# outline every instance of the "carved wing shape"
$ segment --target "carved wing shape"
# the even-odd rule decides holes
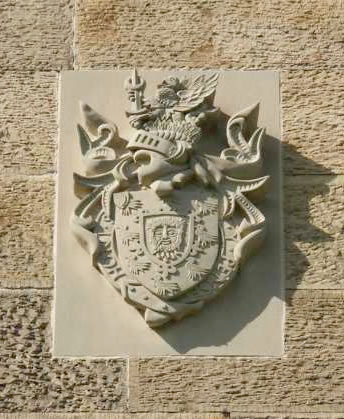
[[[118,208],[122,209],[126,208],[130,200],[130,196],[128,192],[124,192],[126,193],[115,194],[113,195],[113,199],[115,204]]]
[[[193,200],[191,203],[191,204],[193,208],[196,212],[198,214],[206,215],[211,213],[218,210],[218,206],[217,202],[208,201],[204,201],[202,202],[197,200]]]
[[[202,249],[207,247],[209,245],[216,242],[218,239],[217,235],[209,232],[201,225],[196,226],[196,232],[198,244]]]
[[[187,279],[191,281],[199,281],[205,276],[209,274],[210,270],[197,266],[190,261],[189,260],[186,264],[187,270],[188,268],[187,275]]]
[[[157,294],[161,296],[164,296],[173,295],[180,290],[180,288],[178,284],[174,282],[162,282],[158,280],[155,280],[155,286],[157,290]]]
[[[130,259],[128,269],[129,267],[129,272],[134,275],[139,275],[139,274],[144,272],[150,268],[150,263],[148,262],[142,262],[131,260]]]
[[[177,105],[175,105],[173,109],[177,111],[184,112],[191,110],[202,103],[204,99],[208,97],[215,92],[216,86],[217,86],[218,74],[215,73],[209,76],[205,75],[201,75],[192,80],[188,81],[184,81],[183,85],[186,85],[186,89],[178,91],[177,94],[180,99]]]
[[[117,194],[113,194],[114,205],[121,209],[122,214],[125,215],[130,215],[132,211],[139,209],[142,205],[140,201],[132,199],[131,195],[127,192]]]
[[[139,240],[139,234],[137,233],[129,232],[125,232],[123,233],[122,244],[128,246],[133,242],[138,242]]]

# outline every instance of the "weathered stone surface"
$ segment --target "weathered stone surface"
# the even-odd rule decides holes
[[[311,176],[309,177],[289,177],[285,179],[284,196],[284,225],[285,235],[287,288],[344,289],[344,284],[344,180],[342,176],[338,178]]]
[[[313,291],[299,290],[293,294],[291,290],[287,292],[286,338],[285,343],[286,359],[304,360],[304,364],[299,364],[302,368],[298,374],[303,374],[303,367],[306,366],[308,361],[316,363],[324,362],[322,372],[314,370],[315,377],[311,378],[311,382],[308,383],[310,387],[316,388],[319,383],[328,381],[328,390],[332,389],[333,393],[332,402],[334,401],[338,390],[344,387],[336,387],[344,377],[344,345],[342,337],[344,330],[344,291],[321,290]],[[338,366],[328,375],[330,368],[330,363],[338,361]],[[344,386],[344,382],[341,382],[341,386]],[[326,404],[326,398],[322,400]]]
[[[272,69],[289,68],[326,68],[343,66],[343,4],[337,0],[326,2],[311,0],[296,4],[291,0],[282,3],[277,0],[271,0],[258,4],[239,1],[214,0],[177,0],[173,2],[154,0],[121,0],[114,2],[110,0],[79,0],[77,11],[77,63],[80,68],[112,68],[117,65],[122,66],[164,67],[173,66],[244,68]]]
[[[125,361],[120,359],[94,360],[52,359],[50,351],[51,343],[50,321],[51,297],[48,291],[14,291],[0,291],[0,391],[0,412],[33,411],[43,412],[114,411],[123,411],[126,401],[126,390]]]
[[[68,414],[60,413],[59,414],[53,413],[33,413],[29,414],[25,413],[9,414],[0,414],[0,419],[223,419],[227,418],[236,419],[343,419],[344,414],[306,414],[302,413],[286,414],[284,413],[272,414],[268,412],[264,413],[241,413],[225,410],[221,413],[137,413],[84,413],[78,414],[66,413]]]
[[[203,414],[183,413],[179,414],[169,413],[166,414],[162,413],[95,413],[67,414],[59,414],[57,417],[56,414],[36,414],[22,414],[10,415],[6,414],[4,415],[0,414],[0,419],[223,419],[227,416],[221,413],[207,413]],[[230,417],[235,419],[243,416],[231,415]],[[257,418],[267,418],[267,416],[258,415]]]
[[[55,148],[55,143],[57,135],[57,73],[51,72],[47,73],[7,72],[0,77],[0,99],[1,103],[0,124],[1,157],[0,166],[0,173],[5,174],[44,174],[54,170]]]
[[[23,414],[11,415],[0,415],[0,419],[222,419],[226,418],[226,415],[221,413],[207,413],[203,414],[195,413],[197,414],[187,413],[176,414],[170,413],[124,413],[84,413],[80,414],[59,414],[58,417],[54,414],[25,414],[25,417]],[[268,419],[266,418],[275,419],[280,419],[276,416],[259,415],[255,416],[250,416],[250,419]],[[240,418],[244,417],[231,414],[229,417],[233,419]]]
[[[2,0],[0,7],[1,39],[0,64],[0,70],[56,70],[62,68],[70,68],[72,61],[72,28],[73,0]]]
[[[132,361],[130,367],[130,388],[134,388],[135,399],[129,403],[139,411],[163,411],[180,412],[187,411],[214,412],[226,409],[236,412],[328,412],[343,412],[344,370],[343,334],[344,330],[344,295],[342,291],[296,291],[294,295],[289,295],[286,322],[286,357],[271,359],[238,358],[148,359]]]
[[[342,71],[310,70],[308,71],[297,71],[283,72],[281,77],[283,140],[284,144],[283,151],[284,171],[288,174],[320,174],[343,173],[344,167],[343,163],[344,147],[343,133],[344,107],[344,83]]]
[[[0,237],[0,287],[48,287],[53,285],[53,225],[54,185],[52,176],[44,177],[32,177],[28,179],[20,177],[3,179],[0,184],[0,224],[1,228]]]
[[[285,419],[289,418],[302,419],[306,418],[305,416],[293,415],[278,415],[266,413],[256,414],[243,414],[223,411],[223,413],[206,413],[202,414],[198,413],[195,414],[191,413],[120,413],[100,413],[64,414],[52,414],[46,413],[24,414],[0,414],[0,419],[223,419],[227,418],[236,419]],[[337,415],[332,415],[330,416],[326,416],[326,419],[336,419],[341,417]],[[321,417],[317,416],[317,418],[313,417],[313,419],[318,419]],[[311,418],[311,416],[307,416],[307,418]]]

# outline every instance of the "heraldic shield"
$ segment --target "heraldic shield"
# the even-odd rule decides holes
[[[156,327],[198,312],[204,304],[215,298],[234,278],[239,268],[250,254],[261,247],[265,234],[265,215],[252,203],[263,199],[268,176],[262,176],[263,169],[261,147],[265,129],[258,128],[251,133],[250,139],[246,141],[245,120],[258,110],[257,103],[231,116],[227,121],[226,134],[228,146],[221,140],[216,146],[216,154],[204,153],[211,141],[222,138],[219,109],[213,104],[218,74],[205,73],[191,79],[170,76],[159,84],[154,97],[144,97],[145,82],[135,70],[126,81],[125,87],[131,107],[126,112],[133,134],[127,139],[120,138],[117,126],[99,114],[87,104],[80,105],[87,129],[78,124],[78,133],[83,160],[86,166],[86,175],[74,174],[76,195],[81,199],[71,217],[71,227],[77,239],[91,256],[93,265],[120,293],[125,301],[138,309],[150,327]]]
[[[218,257],[219,249],[219,235],[218,198],[214,192],[195,185],[193,187],[175,191],[164,200],[152,191],[136,191],[114,193],[113,198],[115,204],[113,244],[118,260],[128,279],[132,284],[140,283],[151,292],[162,299],[167,300],[180,296],[204,280],[211,271]]]

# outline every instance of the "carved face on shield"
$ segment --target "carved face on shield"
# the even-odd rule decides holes
[[[175,258],[180,250],[185,232],[185,221],[182,217],[170,216],[157,216],[147,220],[148,242],[152,244],[152,254],[157,255],[161,258],[167,260]]]

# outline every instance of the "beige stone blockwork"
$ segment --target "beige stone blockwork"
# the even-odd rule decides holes
[[[0,9],[1,39],[0,62],[0,71],[11,70],[17,71],[28,70],[54,70],[71,68],[72,62],[72,26],[73,0],[1,0]]]
[[[344,382],[340,382],[344,379],[344,343],[342,337],[344,330],[344,291],[320,290],[302,290],[293,292],[287,291],[287,308],[285,329],[286,333],[285,343],[286,359],[304,360],[304,364],[298,363],[301,368],[295,377],[294,382],[298,386],[297,376],[303,373],[308,362],[319,365],[319,369],[316,369],[308,376],[310,380],[308,384],[310,388],[316,388],[318,384],[327,383],[327,390],[333,390],[332,403],[339,394],[338,390],[343,389]],[[330,363],[339,361],[337,365]]]
[[[1,419],[83,418],[108,419],[144,418],[151,419],[216,419],[228,410],[233,418],[344,419],[343,291],[320,291],[309,289],[290,293],[286,329],[286,356],[280,359],[215,358],[145,359],[131,363],[129,397],[132,411],[167,412],[140,414],[68,414],[63,412],[127,411],[127,371],[124,360],[98,360],[52,359],[50,326],[51,296],[47,291],[0,291],[0,412],[26,412],[12,415],[0,414]],[[118,66],[248,68],[284,70],[282,84],[285,171],[292,175],[342,173],[343,79],[340,71],[343,66],[343,4],[342,0],[270,1],[255,3],[236,0],[175,0],[77,0],[76,60],[79,68],[111,68]],[[72,4],[71,0],[2,0],[0,6],[1,38],[0,69],[14,72],[2,74],[0,81],[1,110],[0,115],[1,170],[0,239],[0,283],[1,287],[52,286],[52,252],[53,178],[6,178],[15,174],[44,174],[53,170],[56,128],[55,73],[21,74],[23,70],[53,70],[71,68]],[[296,177],[295,182],[285,187],[286,229],[288,286],[306,288],[343,288],[343,283],[343,197],[343,183],[324,185],[321,178],[308,185],[306,177]],[[173,415],[172,411],[219,411],[211,414]],[[55,412],[31,414],[30,411]]]
[[[212,413],[200,414],[184,413],[180,414],[166,413],[118,413],[84,413],[80,414],[31,414],[24,416],[23,414],[11,415],[0,415],[0,419],[226,419],[225,415],[221,413]],[[230,418],[235,419],[244,417],[231,414]],[[250,419],[260,418],[267,418],[267,416],[255,416]],[[279,418],[268,416],[272,419]]]
[[[0,414],[0,419],[224,419],[225,417],[222,413],[214,414],[210,413],[204,414],[197,414],[187,413],[183,414],[159,413],[99,413],[63,414],[46,414],[42,413],[34,414],[28,414],[24,415],[19,413],[15,415],[9,414],[4,415]]]
[[[11,177],[1,180],[0,187],[0,287],[50,287],[53,283],[53,248],[54,180],[53,176],[39,176],[30,178],[22,177]]]
[[[276,414],[267,412],[265,413],[242,413],[225,411],[222,413],[81,413],[77,414],[71,413],[34,413],[0,414],[0,419],[227,419],[225,418],[234,419],[343,419],[344,414],[326,414],[310,414],[296,413],[292,414],[280,413]]]
[[[87,413],[75,414],[71,413],[67,414],[61,413],[55,414],[45,413],[21,414],[23,413],[13,414],[0,414],[0,419],[227,419],[225,418],[234,419],[343,419],[344,414],[298,414],[287,414],[283,413],[279,414],[263,413],[241,413],[225,411],[222,413],[141,413]]]
[[[205,67],[240,69],[244,68],[267,69],[341,68],[343,64],[343,3],[339,0],[310,0],[296,3],[291,0],[282,3],[277,0],[270,0],[253,4],[241,1],[213,0],[179,0],[173,1],[149,0],[78,0],[76,50],[78,68],[112,68],[116,66],[130,66],[157,67],[178,66]]]
[[[1,390],[0,405],[0,412],[25,412],[28,418],[28,412],[69,412],[124,411],[126,404],[126,362],[122,359],[106,359],[100,360],[84,359],[51,359],[51,334],[50,327],[51,305],[51,296],[49,291],[11,291],[0,291],[0,386]],[[53,418],[59,418],[57,414]]]
[[[254,358],[224,358],[144,359],[131,362],[130,371],[136,370],[136,374],[130,374],[130,388],[134,387],[136,396],[131,402],[133,410],[143,411],[182,412],[189,411],[210,412],[220,412],[227,408],[229,411],[247,413],[248,418],[251,412],[281,412],[338,413],[343,412],[344,370],[343,334],[344,330],[344,295],[342,291],[311,291],[296,291],[294,295],[288,295],[288,306],[286,320],[286,356],[280,359]]]
[[[344,289],[344,177],[308,176],[285,178],[284,197],[284,221],[286,256],[286,287],[291,288]]]
[[[53,72],[44,73],[40,72],[33,73],[23,72],[6,72],[0,76],[0,101],[1,105],[0,120],[0,133],[1,153],[0,170],[1,174],[44,174],[54,170],[54,166],[57,131],[57,73]]]
[[[329,174],[337,173],[342,174],[344,170],[343,158],[344,154],[343,124],[344,120],[344,80],[342,71],[315,70],[282,72],[281,79],[281,90],[283,137],[284,145],[283,152],[284,172],[288,174]]]

